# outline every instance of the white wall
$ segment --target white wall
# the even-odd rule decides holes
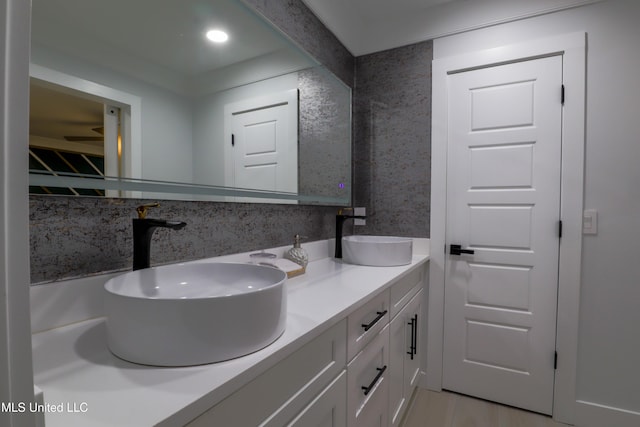
[[[28,405],[33,400],[34,394],[30,331],[29,289],[28,202],[26,191],[27,186],[28,108],[29,20],[30,3],[19,0],[6,0],[0,4],[0,54],[3,59],[0,71],[0,160],[0,402]],[[34,425],[34,415],[27,410],[24,414],[0,411],[0,425],[13,427]]]
[[[636,268],[640,227],[636,224],[640,217],[640,128],[640,85],[637,80],[640,63],[640,3],[636,0],[611,0],[591,5],[438,39],[434,42],[434,59],[576,31],[586,31],[588,35],[587,74],[587,89],[585,207],[599,211],[598,235],[584,236],[580,312],[579,353],[577,371],[577,400],[629,411],[640,412],[640,334],[638,330],[640,323],[640,269]],[[571,96],[570,83],[567,87],[567,97]],[[635,414],[631,414],[630,420],[638,420]],[[578,414],[581,421],[586,416]]]

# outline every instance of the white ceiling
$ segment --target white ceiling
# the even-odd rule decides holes
[[[279,51],[289,47],[290,43],[237,0],[32,0],[32,42],[64,53],[73,57],[79,57],[95,62],[102,61],[116,67],[118,62],[125,62],[131,69],[143,63],[155,65],[156,72],[171,72],[177,75],[191,77]],[[217,27],[228,32],[230,37],[227,43],[217,45],[205,39],[206,30]]]
[[[79,137],[83,136],[90,137],[99,137],[102,135],[92,129],[103,126],[103,103],[77,96],[69,92],[64,92],[32,81],[30,88],[30,135],[53,139],[62,140],[67,136]]]
[[[336,36],[354,56],[358,56],[474,29],[529,17],[603,0],[302,0],[314,13]]]

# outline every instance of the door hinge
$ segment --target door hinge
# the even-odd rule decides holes
[[[233,133],[231,136],[231,144],[233,148],[235,145],[235,136]]]
[[[564,105],[565,101],[565,88],[564,83],[561,87],[561,104]]]
[[[562,238],[563,230],[563,224],[562,220],[559,220],[558,223],[558,237],[561,238]]]
[[[558,356],[557,352],[558,351],[554,352],[554,370],[558,369],[557,368]]]

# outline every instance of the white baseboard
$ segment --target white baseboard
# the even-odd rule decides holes
[[[599,404],[578,400],[576,403],[576,410],[575,425],[578,427],[601,427],[605,426],[626,427],[635,427],[640,426],[640,412],[631,411]]]

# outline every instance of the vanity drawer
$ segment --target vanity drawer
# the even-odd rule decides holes
[[[390,318],[389,313],[389,291],[384,291],[379,294],[370,301],[349,315],[347,319],[348,332],[347,333],[347,360],[349,361],[361,351],[371,340],[375,338],[378,334],[388,323]]]
[[[292,354],[216,405],[211,408],[189,423],[188,427],[211,426],[282,426],[287,424],[339,375],[346,366],[346,326],[344,320]]]
[[[390,288],[390,318],[393,319],[411,299],[422,287],[424,275],[424,267],[420,266],[409,273]]]
[[[311,426],[334,427],[346,427],[346,380],[347,374],[344,370],[319,396],[302,411],[296,417],[292,422],[286,425],[286,427],[307,427]]]
[[[361,351],[349,364],[347,370],[347,426],[352,427],[386,427],[388,421],[389,393],[389,325],[385,325],[384,329],[378,333],[374,340]]]

